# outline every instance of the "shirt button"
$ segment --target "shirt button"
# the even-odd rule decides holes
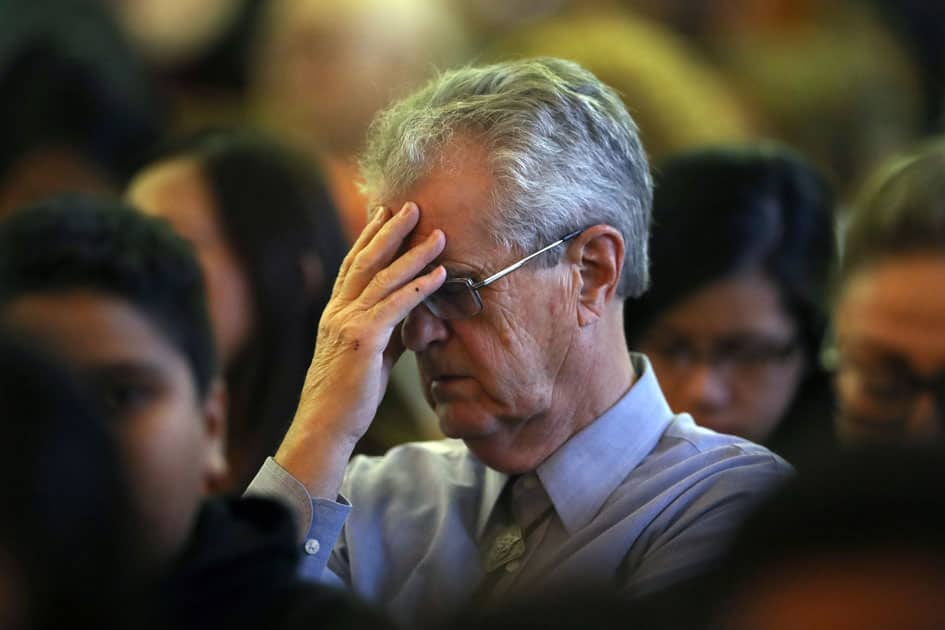
[[[312,538],[307,540],[304,545],[304,549],[307,555],[315,555],[319,552],[320,548],[320,542],[316,539]]]
[[[506,572],[510,573],[514,572],[519,569],[521,563],[518,561],[511,561],[505,565]]]

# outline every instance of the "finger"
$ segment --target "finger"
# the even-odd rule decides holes
[[[344,281],[340,288],[339,296],[346,300],[355,300],[377,273],[387,267],[401,249],[404,242],[419,220],[419,210],[413,202],[407,202],[399,212],[388,220],[366,246],[354,256]]]
[[[343,283],[346,276],[351,265],[357,256],[371,241],[381,229],[390,217],[390,211],[384,206],[378,206],[374,211],[372,218],[362,230],[358,237],[344,258],[340,266],[333,289],[332,296],[336,294]]]
[[[359,297],[359,301],[365,308],[369,308],[414,278],[441,254],[445,246],[445,234],[437,228],[423,241],[406,252],[390,265],[375,274]]]
[[[372,309],[373,316],[378,323],[394,327],[425,299],[434,292],[441,287],[446,278],[446,272],[443,266],[439,265],[429,273],[419,276],[389,295]]]

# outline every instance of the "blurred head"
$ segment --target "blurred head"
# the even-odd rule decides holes
[[[615,93],[574,63],[547,58],[514,62],[448,72],[382,114],[374,123],[362,167],[368,199],[396,208],[409,199],[422,209],[414,243],[441,228],[448,243],[440,260],[450,276],[480,280],[576,231],[580,234],[481,290],[483,312],[465,319],[443,319],[423,305],[414,310],[403,325],[403,340],[417,355],[425,391],[446,435],[463,438],[472,451],[490,466],[512,472],[532,469],[617,399],[602,400],[600,390],[629,387],[629,363],[625,353],[612,354],[623,343],[620,302],[624,296],[639,294],[647,285],[646,245],[651,188],[647,162],[634,124]],[[592,370],[606,374],[590,389],[584,386]]]
[[[346,247],[335,208],[320,178],[301,158],[263,137],[244,132],[219,130],[202,132],[178,142],[135,176],[125,193],[128,200],[146,213],[166,219],[181,236],[194,244],[206,281],[209,309],[231,397],[230,424],[230,455],[237,479],[252,474],[277,445],[291,419],[314,346],[316,329]]]
[[[0,319],[4,324],[49,348],[80,376],[115,427],[139,509],[144,516],[154,555],[163,561],[178,552],[189,534],[205,487],[226,471],[222,451],[224,427],[223,391],[217,379],[212,339],[205,308],[200,270],[191,249],[162,222],[147,218],[117,203],[69,195],[16,212],[0,224]]]
[[[254,82],[256,100],[267,122],[304,146],[332,154],[351,155],[361,149],[365,131],[375,113],[425,80],[437,68],[449,67],[464,56],[466,48],[462,24],[447,3],[431,0],[276,0],[271,3],[262,25],[255,65]]]
[[[945,466],[941,453],[907,451],[892,448],[870,453],[831,454],[828,459],[770,497],[736,534],[725,572],[714,581],[723,591],[712,626],[729,630],[777,630],[802,627],[816,630],[844,628],[923,629],[940,627],[945,615],[945,545],[941,534],[945,525],[945,506],[940,489]]]
[[[107,627],[126,602],[119,596],[130,587],[125,580],[129,566],[139,568],[129,536],[133,520],[116,442],[96,408],[66,370],[38,352],[33,345],[4,332],[0,333],[0,466],[4,481],[0,490],[0,625],[5,628]]]
[[[117,190],[143,152],[147,151],[158,135],[161,119],[153,84],[112,21],[107,10],[93,0],[78,0],[64,4],[54,0],[4,0],[0,5],[0,23],[8,25],[0,34],[0,125],[4,139],[0,154],[0,215],[52,193],[68,191],[108,192]]]
[[[841,410],[837,426],[839,438],[847,444],[903,442],[922,443],[941,440],[945,425],[945,291],[945,164],[945,143],[938,140],[909,155],[898,157],[885,164],[866,186],[849,219],[844,238],[844,249],[835,310],[835,323],[839,361],[837,383]]]
[[[630,348],[647,353],[673,410],[692,413],[697,422],[712,429],[765,442],[803,393],[805,379],[821,377],[817,364],[825,328],[825,291],[835,252],[832,195],[810,164],[794,153],[771,143],[751,146],[721,146],[679,154],[657,169],[651,249],[653,287],[644,297],[627,302],[625,321]]]

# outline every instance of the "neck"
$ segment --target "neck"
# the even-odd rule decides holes
[[[619,302],[587,330],[586,334],[572,355],[571,381],[576,386],[570,389],[574,403],[575,433],[593,422],[623,397],[638,378],[632,364],[623,331],[622,308]]]

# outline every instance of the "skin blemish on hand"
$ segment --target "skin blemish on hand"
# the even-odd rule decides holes
[[[356,351],[359,350],[360,346],[360,341],[355,339],[352,343],[352,349]]]

